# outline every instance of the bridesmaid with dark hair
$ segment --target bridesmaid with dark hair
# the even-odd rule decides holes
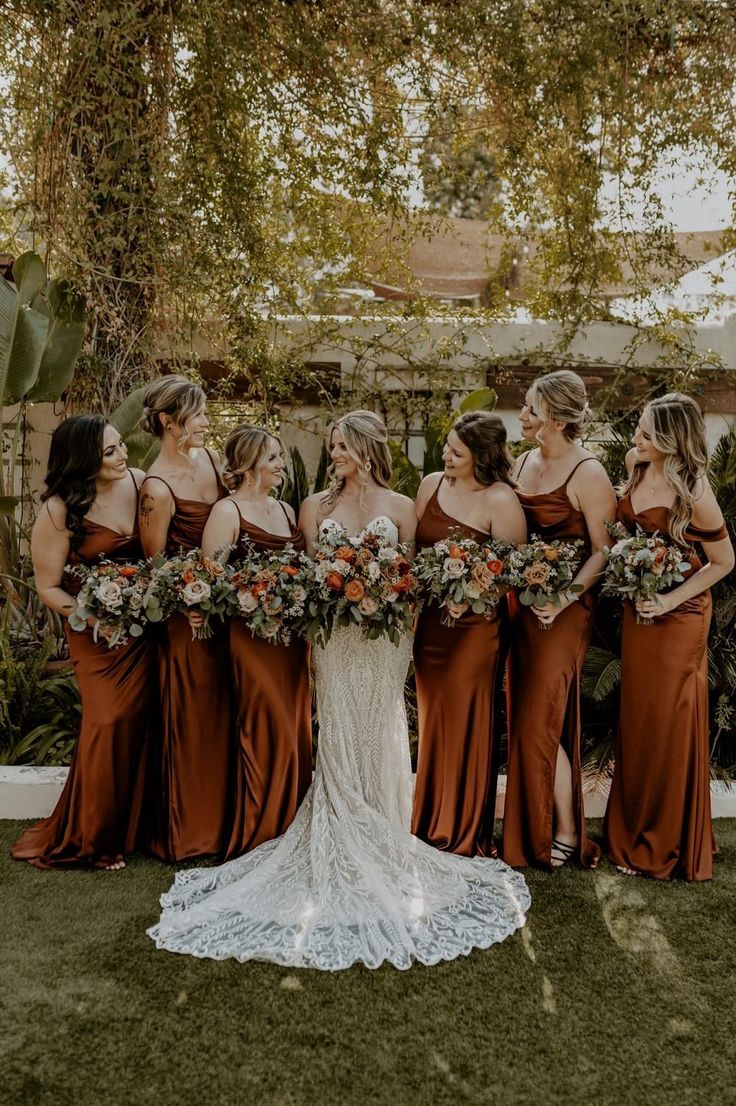
[[[147,740],[155,708],[155,646],[148,634],[111,649],[102,641],[95,641],[91,629],[79,633],[66,626],[65,632],[82,702],[82,724],[67,781],[53,814],[28,829],[12,848],[13,857],[46,869],[78,866],[116,870],[125,868],[125,854],[134,848],[142,805]],[[102,559],[135,564],[142,556],[137,524],[138,488],[144,473],[126,467],[127,450],[118,432],[101,415],[83,415],[66,418],[52,436],[42,509],[33,528],[31,547],[38,596],[50,609],[67,618],[75,610],[79,582],[65,574],[65,565],[92,565]]]
[[[677,875],[696,882],[712,878],[714,843],[710,809],[707,654],[707,641],[712,609],[710,588],[734,568],[734,552],[718,505],[707,479],[707,455],[704,421],[697,403],[688,396],[673,392],[650,402],[643,410],[633,439],[635,447],[627,456],[628,475],[617,510],[617,519],[633,532],[637,526],[647,532],[659,531],[678,543],[692,566],[683,583],[649,600],[625,604],[623,619],[621,699],[615,766],[605,825],[609,857],[622,873],[665,880]],[[636,611],[653,624],[636,624]]]
[[[160,639],[160,691],[162,711],[162,749],[151,758],[146,847],[161,860],[173,861],[222,852],[226,846],[231,804],[232,705],[228,674],[229,667],[227,634],[223,631],[206,640],[192,640],[192,627],[202,616],[175,614],[164,624]],[[139,511],[141,539],[147,557],[163,552],[170,555],[200,547],[204,529],[214,503],[226,496],[216,455],[204,446],[208,425],[205,394],[197,385],[179,376],[167,376],[149,385],[144,394],[144,427],[161,439],[161,449],[142,485]]]
[[[232,859],[286,832],[310,785],[312,776],[311,706],[308,645],[295,634],[289,644],[270,643],[251,634],[243,619],[234,616],[230,622],[230,655],[237,714],[237,755],[234,812],[225,846],[225,859]],[[232,495],[214,505],[201,540],[204,554],[213,558],[222,549],[221,558],[236,561],[252,548],[266,552],[283,550],[288,544],[298,551],[305,550],[305,542],[290,506],[276,500],[272,494],[283,484],[284,462],[280,441],[262,428],[245,424],[232,431],[225,444],[226,464],[223,475]]]
[[[509,752],[503,835],[503,858],[509,865],[557,868],[575,856],[583,866],[596,867],[601,851],[586,835],[580,760],[580,681],[582,666],[591,638],[595,603],[591,588],[606,566],[601,550],[609,539],[605,523],[614,517],[616,504],[614,490],[600,462],[576,440],[590,417],[584,382],[575,372],[562,370],[539,377],[528,391],[520,419],[523,438],[538,442],[538,447],[523,454],[516,462],[517,493],[526,517],[529,534],[547,541],[582,539],[583,559],[574,581],[583,591],[564,595],[560,606],[523,607],[514,593],[508,595],[512,623],[507,686]]]
[[[494,716],[494,697],[505,656],[500,609],[492,619],[464,611],[451,628],[442,624],[442,610],[430,603],[420,613],[414,643],[414,663],[417,692],[419,743],[417,775],[411,832],[436,848],[467,856],[496,856],[493,828],[498,769],[497,720]],[[481,543],[493,538],[519,545],[526,539],[525,518],[510,479],[512,461],[506,447],[506,432],[500,417],[486,412],[473,412],[462,415],[453,425],[443,451],[444,472],[431,474],[421,482],[416,504],[419,522],[416,534],[417,548],[424,549],[456,531]]]

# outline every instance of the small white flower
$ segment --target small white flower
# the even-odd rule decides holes
[[[378,581],[381,575],[380,567],[377,561],[371,561],[365,568],[365,573],[368,579],[372,584]]]

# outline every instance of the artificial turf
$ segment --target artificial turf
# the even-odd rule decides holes
[[[594,873],[568,868],[554,874],[528,873],[533,902],[526,929],[501,945],[433,968],[350,970],[332,974],[252,963],[212,962],[157,951],[144,931],[157,917],[157,897],[171,882],[173,869],[137,856],[122,873],[44,872],[8,860],[8,848],[26,823],[0,822],[0,1102],[1,1106],[364,1106],[579,1106],[734,1106],[736,1090],[736,819],[716,823],[721,853],[711,884],[662,883],[619,876],[607,863]]]

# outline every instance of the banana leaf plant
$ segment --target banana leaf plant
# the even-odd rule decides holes
[[[0,465],[0,585],[12,614],[14,628],[34,637],[51,628],[34,598],[34,589],[22,547],[29,537],[22,520],[24,488],[20,462],[27,404],[33,402],[56,402],[69,386],[84,338],[86,322],[84,301],[65,280],[49,279],[42,259],[35,252],[27,251],[12,264],[12,281],[0,275],[0,417],[4,463]]]

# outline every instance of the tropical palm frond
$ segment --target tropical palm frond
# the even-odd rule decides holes
[[[587,698],[597,703],[606,699],[619,687],[621,679],[621,662],[620,657],[606,649],[595,646],[590,646],[583,667],[581,685],[581,692]]]

